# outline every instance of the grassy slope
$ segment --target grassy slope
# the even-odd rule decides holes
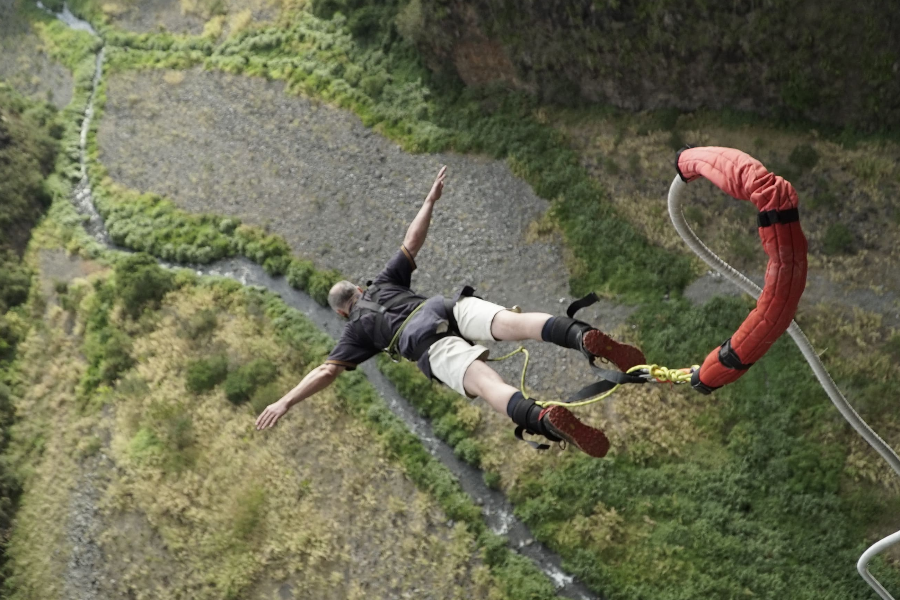
[[[13,449],[18,466],[27,471],[23,504],[11,544],[15,598],[59,597],[70,552],[66,532],[71,516],[69,498],[94,454],[102,451],[115,462],[103,495],[102,520],[114,524],[101,532],[102,546],[112,562],[115,595],[218,597],[254,596],[253,582],[292,580],[297,592],[317,596],[330,593],[352,598],[366,588],[378,595],[400,594],[413,587],[424,586],[444,597],[486,597],[495,587],[485,567],[472,558],[475,538],[462,522],[449,531],[434,499],[414,488],[396,467],[371,430],[348,414],[338,394],[330,393],[268,436],[252,435],[252,408],[230,405],[221,386],[200,395],[185,394],[185,365],[226,349],[232,370],[262,356],[276,366],[282,386],[299,378],[328,346],[321,343],[294,349],[275,333],[265,313],[266,298],[227,285],[185,286],[168,296],[158,312],[145,312],[139,321],[130,320],[119,307],[109,271],[70,285],[64,294],[51,293],[43,323],[23,345],[22,396],[16,408],[27,417],[15,430]],[[130,514],[144,515],[156,537],[166,578],[146,569],[145,560],[152,550],[135,543],[129,530],[115,528],[116,521]],[[100,370],[114,369],[94,391],[84,393],[97,350],[92,344],[102,329],[123,342],[103,345]],[[393,555],[396,562],[372,561],[373,556]]]
[[[717,394],[717,401],[700,407],[693,419],[695,434],[668,441],[652,434],[650,448],[638,452],[634,442],[614,460],[593,464],[573,455],[536,460],[510,447],[507,436],[466,419],[464,405],[417,379],[408,364],[392,374],[406,394],[436,419],[439,431],[456,445],[459,454],[498,473],[522,514],[540,534],[566,556],[571,567],[608,594],[623,597],[699,597],[708,593],[740,595],[745,589],[762,596],[799,595],[800,584],[813,582],[815,593],[865,598],[866,588],[846,566],[895,508],[896,496],[882,486],[888,482],[832,413],[827,401],[805,374],[796,352],[782,346],[775,360],[764,361],[739,383]],[[448,92],[429,102],[414,78],[425,76],[400,49],[387,56],[360,49],[339,32],[340,23],[321,23],[301,12],[287,12],[281,30],[249,31],[207,51],[201,40],[117,37],[135,47],[161,45],[169,50],[109,54],[115,68],[187,65],[202,61],[211,67],[289,79],[293,89],[317,94],[358,111],[367,122],[414,148],[429,149],[452,143],[456,149],[486,149],[509,160],[545,196],[558,199],[555,214],[572,245],[596,230],[598,214],[610,214],[601,190],[588,202],[574,201],[598,185],[591,183],[562,139],[541,125],[541,112],[526,100],[499,93]],[[682,304],[658,305],[651,301],[676,286],[664,270],[658,276],[607,281],[606,289],[629,292],[649,302],[636,319],[647,355],[672,364],[705,354],[712,342],[726,337],[747,310],[741,301],[719,302],[700,310]],[[829,361],[843,381],[852,381],[869,417],[888,418],[890,408],[877,401],[891,375],[885,375],[895,344],[861,315],[846,319],[844,330],[835,331],[833,313],[809,314],[818,343],[870,340],[873,350],[852,346]],[[125,206],[132,197],[106,183],[108,210],[119,217],[125,232],[152,218],[173,232],[177,223],[194,223],[180,231],[184,256],[211,246],[196,233],[204,227],[214,239],[237,240],[223,220],[189,218],[151,197],[142,208]],[[605,248],[583,248],[573,285],[585,289],[603,283]],[[300,287],[309,285],[310,272],[293,261],[284,267]],[[629,229],[635,251],[624,255],[620,269],[631,266],[647,244]],[[752,542],[768,542],[765,553],[748,556],[740,548]],[[352,71],[363,60],[369,60],[365,78]],[[262,263],[270,258],[262,248],[254,257]],[[896,569],[882,572],[894,584]],[[604,484],[596,488],[582,484],[587,480]],[[664,415],[663,427],[675,419]],[[163,246],[147,248],[161,254]]]
[[[14,429],[9,459],[25,486],[22,505],[10,545],[13,598],[57,597],[68,583],[73,491],[93,481],[102,499],[100,545],[111,563],[101,568],[100,586],[105,593],[141,597],[266,597],[280,582],[289,581],[296,593],[335,597],[392,596],[423,587],[443,597],[553,597],[549,583],[538,580],[529,564],[510,555],[484,527],[474,506],[450,477],[378,400],[361,376],[351,377],[268,435],[252,432],[253,413],[325,357],[330,343],[312,324],[271,295],[225,281],[199,283],[187,272],[172,277],[142,259],[105,254],[101,260],[119,262],[115,274],[101,267],[90,279],[58,284],[44,274],[28,306],[35,323],[22,347],[17,377],[17,409],[23,417]],[[71,207],[60,202],[35,237],[29,260],[39,269],[48,251],[59,247]],[[198,362],[224,353],[229,372],[224,381],[192,394],[184,389]],[[275,370],[277,382],[242,386],[250,404],[226,401],[249,365],[264,362]],[[72,250],[87,240],[68,241]],[[101,469],[100,456],[113,462]]]
[[[682,114],[676,111],[634,114],[610,110],[546,110],[547,120],[570,139],[592,177],[611,189],[610,197],[622,215],[654,243],[681,253],[685,247],[671,226],[664,206],[665,185],[674,175],[672,164],[674,152],[685,143],[742,148],[794,184],[800,198],[804,230],[810,241],[810,273],[847,285],[897,293],[900,289],[897,248],[893,242],[900,234],[900,166],[900,145],[887,138],[867,138],[850,134],[826,135],[804,122],[785,127],[771,121],[735,114]],[[708,245],[730,263],[744,270],[761,273],[766,260],[755,231],[755,210],[749,203],[735,202],[704,181],[691,186],[685,213],[691,224]]]

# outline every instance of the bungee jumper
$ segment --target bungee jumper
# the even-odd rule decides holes
[[[382,351],[414,361],[425,375],[441,382],[467,398],[483,397],[494,410],[509,417],[517,425],[516,436],[521,440],[523,432],[542,436],[552,442],[566,442],[593,457],[604,457],[611,445],[603,432],[582,422],[561,403],[540,403],[508,384],[486,363],[490,350],[476,342],[533,340],[548,342],[580,352],[593,364],[597,358],[610,361],[623,371],[645,362],[643,354],[634,347],[617,342],[591,325],[573,318],[574,311],[592,301],[590,297],[570,307],[568,316],[555,316],[545,313],[519,313],[476,297],[472,287],[465,286],[451,298],[436,296],[429,298],[416,294],[410,287],[417,254],[425,242],[435,203],[440,199],[446,175],[445,166],[439,172],[427,197],[410,225],[400,248],[365,290],[348,281],[337,282],[330,290],[328,300],[332,309],[348,321],[339,340],[324,363],[308,373],[298,385],[279,400],[265,408],[256,421],[257,430],[271,428],[293,406],[329,386],[345,370],[351,370]],[[529,441],[532,446],[542,450],[550,446]]]

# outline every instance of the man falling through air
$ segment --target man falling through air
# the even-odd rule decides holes
[[[485,362],[489,350],[473,342],[485,340],[506,341],[533,340],[544,341],[580,351],[588,357],[601,357],[615,360],[635,349],[616,342],[586,323],[570,318],[541,313],[519,314],[473,296],[473,289],[467,285],[452,298],[419,296],[410,289],[412,272],[416,269],[415,259],[426,238],[434,206],[442,193],[446,171],[443,166],[418,213],[410,225],[400,248],[365,291],[349,281],[340,281],[331,288],[328,299],[331,308],[348,320],[340,339],[324,363],[307,374],[299,384],[278,401],[268,406],[255,421],[258,430],[272,427],[292,406],[326,388],[345,370],[351,370],[383,350],[416,362],[425,375],[438,380],[464,396],[484,398],[493,409],[508,416],[527,432],[543,436],[553,442],[565,441],[593,457],[604,457],[610,446],[604,433],[581,422],[566,408],[558,406],[543,409],[505,381]]]

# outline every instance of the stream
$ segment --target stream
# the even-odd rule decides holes
[[[505,536],[512,550],[529,559],[554,583],[560,596],[580,600],[594,599],[599,597],[562,569],[560,557],[535,540],[526,525],[514,516],[513,508],[503,493],[490,488],[485,484],[482,471],[460,460],[454,453],[453,449],[435,435],[431,423],[420,415],[377,368],[373,360],[360,367],[388,407],[420,440],[427,450],[457,478],[463,490],[481,507],[484,520],[493,533]],[[339,337],[345,322],[331,310],[321,306],[307,294],[291,287],[283,277],[271,277],[260,266],[244,258],[233,258],[206,265],[190,265],[159,262],[166,268],[190,268],[198,274],[227,277],[246,285],[259,286],[279,295],[288,305],[304,314],[335,340]],[[114,245],[94,204],[86,167],[87,138],[93,116],[96,92],[102,77],[105,47],[97,53],[92,91],[85,109],[80,138],[80,180],[73,189],[72,202],[84,219],[84,227],[89,234],[109,249],[127,252],[131,250]],[[66,6],[61,13],[52,13],[38,1],[38,6],[75,29],[98,35],[91,25],[72,14]]]

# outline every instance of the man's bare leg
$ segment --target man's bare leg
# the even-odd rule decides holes
[[[510,341],[531,340],[542,341],[542,329],[552,315],[544,313],[516,313],[504,309],[496,314],[491,324],[491,333],[495,340],[502,341]]]
[[[501,376],[483,361],[477,359],[466,370],[463,383],[465,390],[471,395],[479,396],[485,399],[494,410],[503,415],[507,415],[507,405],[510,399],[518,390],[514,387],[504,382]]]

